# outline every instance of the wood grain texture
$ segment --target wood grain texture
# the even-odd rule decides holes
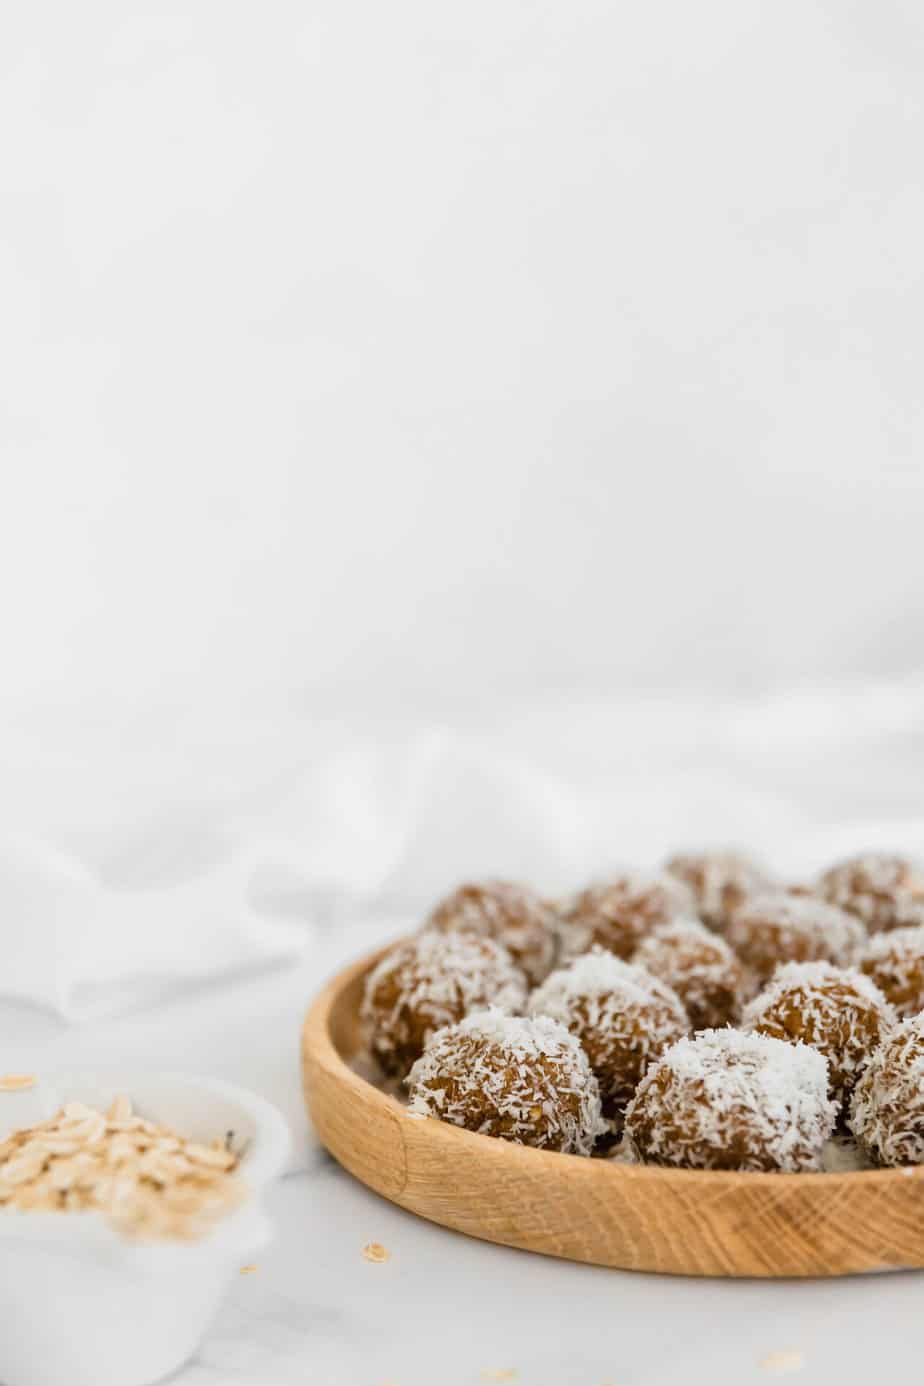
[[[380,953],[349,967],[327,986],[309,1011],[302,1033],[303,1082],[307,1106],[323,1144],[344,1167],[373,1190],[418,1215],[474,1237],[540,1253],[623,1269],[702,1276],[781,1277],[831,1276],[924,1265],[924,1168],[821,1175],[762,1174],[686,1171],[630,1166],[534,1150],[501,1140],[479,1136],[438,1121],[414,1119],[393,1099],[354,1073],[347,1062],[360,1050],[359,1004],[364,976]]]

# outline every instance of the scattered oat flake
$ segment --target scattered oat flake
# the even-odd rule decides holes
[[[798,1350],[781,1350],[770,1353],[761,1360],[760,1367],[767,1372],[780,1375],[801,1370],[804,1364],[804,1354]]]
[[[362,1252],[363,1257],[368,1261],[375,1263],[382,1263],[388,1261],[392,1255],[381,1243],[375,1242],[370,1242],[363,1247]]]
[[[0,1092],[12,1092],[30,1089],[36,1085],[37,1077],[32,1074],[8,1074],[0,1077]]]
[[[254,1274],[258,1269],[258,1265],[255,1263],[251,1263],[240,1267],[240,1275],[247,1275]]]
[[[518,1375],[517,1369],[513,1368],[486,1368],[481,1370],[481,1379],[486,1382],[503,1382],[512,1381],[516,1379]]]

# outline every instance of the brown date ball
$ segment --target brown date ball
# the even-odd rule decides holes
[[[461,1022],[437,1032],[408,1075],[410,1113],[436,1118],[475,1132],[539,1148],[589,1156],[598,1137],[604,1133],[598,1084],[579,1042],[562,1026],[548,1018],[520,1018],[490,1010],[473,1013]]]
[[[878,853],[869,853],[850,858],[832,867],[821,876],[818,888],[827,900],[861,919],[870,934],[924,923],[924,867],[904,857]]]
[[[734,910],[753,894],[774,888],[771,878],[759,864],[741,852],[726,850],[707,852],[678,854],[668,860],[664,869],[688,887],[694,896],[694,911],[711,930],[723,933]]]
[[[462,1019],[469,1012],[492,1004],[511,1011],[524,1007],[527,991],[526,980],[505,949],[491,938],[461,933],[443,935],[433,932],[417,935],[393,947],[367,976],[360,1015],[371,1051],[385,1073],[402,1078],[422,1052],[429,1037],[441,1027]]]
[[[551,975],[529,998],[529,1014],[549,1016],[567,1027],[581,1042],[599,1082],[605,1118],[616,1122],[650,1062],[672,1042],[689,1031],[689,1021],[682,1004],[672,989],[642,968],[628,964],[606,950],[596,948]]]
[[[597,945],[627,961],[651,929],[693,909],[690,893],[682,883],[667,875],[651,876],[638,873],[626,873],[611,880],[593,885],[581,891],[560,906],[563,956],[567,959],[579,956]]]
[[[533,986],[543,980],[554,964],[557,946],[558,921],[554,911],[538,894],[526,886],[504,881],[487,881],[461,885],[435,906],[424,927],[442,932],[463,931],[491,938],[505,947]]]
[[[924,1163],[924,1015],[919,1014],[898,1024],[875,1052],[854,1089],[848,1122],[862,1150],[878,1163],[886,1166],[917,1165]]]
[[[778,964],[788,962],[827,961],[839,966],[850,966],[867,939],[863,927],[855,917],[825,902],[809,896],[778,893],[751,897],[733,913],[725,938],[760,985],[770,978]]]
[[[841,1104],[849,1095],[880,1042],[896,1024],[895,1012],[876,985],[857,969],[837,968],[826,962],[786,963],[778,968],[768,986],[746,1008],[743,1024],[745,1029],[790,1042],[801,1041],[822,1053],[828,1061],[831,1096]]]
[[[707,1031],[674,1044],[648,1071],[626,1111],[625,1127],[628,1150],[637,1159],[656,1164],[696,1169],[805,1172],[820,1170],[823,1146],[835,1127],[837,1107],[829,1098],[827,1063],[816,1050],[760,1035],[749,1035],[733,1029]]]
[[[924,1010],[924,925],[893,930],[878,934],[870,940],[859,958],[859,967],[880,989],[902,1019]]]
[[[695,919],[678,919],[658,927],[641,943],[632,960],[671,987],[683,1002],[693,1030],[710,1029],[737,1023],[741,1016],[747,985],[744,968],[726,941]]]

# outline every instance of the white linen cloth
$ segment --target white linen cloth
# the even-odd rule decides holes
[[[259,915],[247,901],[247,865],[232,860],[186,881],[149,889],[115,888],[101,879],[87,862],[49,843],[10,834],[0,839],[0,896],[6,947],[0,994],[46,1007],[70,1020],[84,1021],[167,999],[192,986],[295,960],[305,949],[306,935],[294,927]]]

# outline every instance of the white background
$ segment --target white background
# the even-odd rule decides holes
[[[0,24],[0,355],[3,498],[0,508],[0,614],[4,698],[64,716],[183,707],[441,709],[501,690],[682,688],[751,690],[919,667],[924,600],[921,358],[924,105],[924,16],[913,0],[865,4],[712,0],[708,4],[517,0],[273,3],[37,3],[5,6]]]
[[[309,1152],[296,1070],[298,1021],[323,972],[408,924],[458,875],[503,870],[557,889],[621,860],[653,861],[673,846],[734,837],[800,874],[865,845],[919,849],[924,841],[924,392],[921,387],[924,211],[924,10],[913,0],[650,0],[391,0],[184,0],[180,3],[31,0],[0,7],[0,1070],[45,1071],[63,1063],[199,1068],[260,1089],[291,1115],[301,1173],[276,1194],[282,1241],[241,1285],[187,1376],[197,1386],[284,1386],[322,1371],[331,1382],[427,1381],[466,1304],[475,1328],[447,1370],[463,1386],[509,1364],[526,1383],[635,1384],[763,1381],[766,1353],[798,1348],[816,1380],[868,1381],[873,1360],[906,1375],[915,1356],[912,1278],[817,1287],[658,1283],[518,1256],[454,1238],[385,1206]],[[362,1263],[359,1246],[380,1237],[395,1253],[387,1267]],[[408,1302],[423,1306],[424,1338],[401,1339]]]

